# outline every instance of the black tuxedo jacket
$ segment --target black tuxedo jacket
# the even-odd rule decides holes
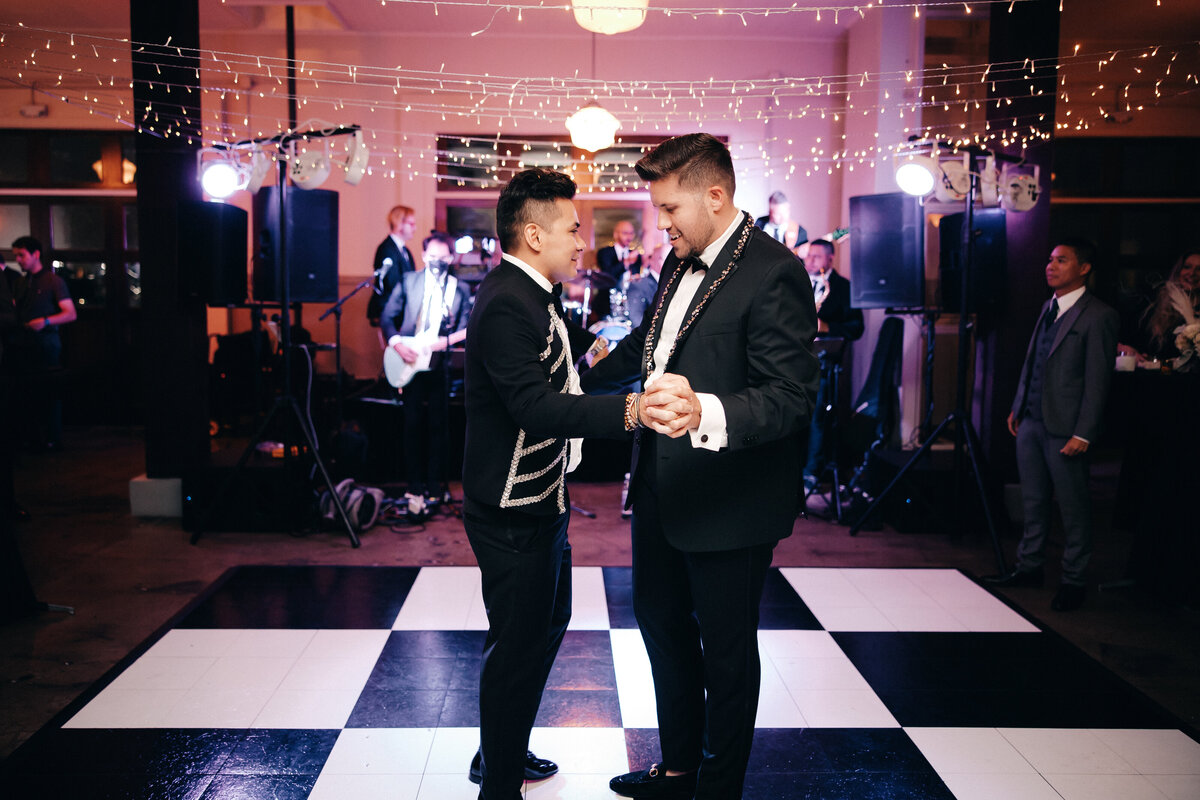
[[[373,269],[377,271],[383,267],[385,259],[391,259],[392,265],[380,278],[382,294],[371,293],[368,303],[367,317],[371,325],[378,325],[385,305],[399,281],[400,275],[415,270],[414,258],[407,247],[399,248],[393,239],[389,234],[378,246],[375,254]]]
[[[706,304],[701,301],[729,264],[743,229],[739,227],[708,270],[687,314],[702,304],[702,311],[677,343],[666,371],[686,376],[694,391],[715,394],[726,411],[728,446],[718,452],[693,447],[688,435],[673,440],[641,428],[634,440],[633,471],[654,469],[664,532],[672,547],[693,552],[728,550],[780,540],[791,533],[797,510],[800,479],[799,436],[810,424],[818,378],[818,363],[810,348],[817,323],[812,288],[805,272],[789,249],[760,230],[752,229],[741,259]],[[638,327],[618,344],[611,354],[583,376],[583,387],[590,392],[610,391],[642,376],[645,348],[652,348],[659,326],[652,308]],[[679,262],[673,253],[665,262],[654,307],[666,310]],[[639,457],[643,438],[655,435],[654,463],[641,463]]]
[[[830,335],[844,338],[848,341],[855,341],[862,337],[865,328],[862,310],[851,307],[850,281],[835,271],[830,271],[828,275],[830,290],[818,314],[818,318],[828,326]]]
[[[467,328],[465,378],[466,426],[463,473],[463,492],[478,503],[541,515],[556,515],[565,511],[558,488],[565,477],[565,450],[568,437],[624,438],[624,396],[590,397],[565,392],[566,358],[573,362],[596,340],[594,335],[568,321],[571,353],[564,353],[559,335],[555,335],[551,313],[558,300],[514,264],[503,260],[480,284]],[[555,481],[554,491],[534,501]]]
[[[618,257],[614,246],[610,245],[597,251],[597,265],[600,270],[619,281],[627,268]],[[631,269],[632,272],[641,268],[643,257],[639,254]]]

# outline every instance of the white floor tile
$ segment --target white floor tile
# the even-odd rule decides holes
[[[342,630],[318,630],[306,648],[301,654],[301,658],[341,658],[369,660],[373,663],[379,656],[389,637],[389,631],[380,629],[346,629]]]
[[[533,728],[530,739],[530,749],[539,756],[553,761],[559,765],[561,774],[571,776],[595,775],[603,777],[604,787],[612,776],[629,771],[626,745],[623,728]]]
[[[434,736],[434,728],[393,729],[370,729],[347,729],[342,731],[325,764],[322,774],[422,775],[426,769]],[[461,775],[465,783],[466,773],[465,767]]]
[[[529,800],[613,800],[617,796],[607,787],[612,775],[581,775],[560,773],[545,781],[525,784],[525,797]]]
[[[1200,775],[1200,744],[1179,730],[1100,729],[1093,732],[1097,737],[1132,766],[1138,772],[1145,775],[1157,774],[1164,775]]]
[[[224,655],[235,643],[243,631],[239,629],[172,629],[150,648],[145,655],[155,657],[218,657]]]
[[[416,800],[422,783],[422,775],[355,775],[322,773],[318,778],[307,800]]]
[[[426,769],[426,774],[438,774],[466,776],[475,753],[479,747],[480,735],[478,728],[438,728],[435,732]]]
[[[810,727],[825,728],[864,728],[899,727],[898,723],[873,691],[834,690],[830,691],[802,691],[792,694],[800,711]]]
[[[65,724],[63,728],[150,728],[169,727],[164,722],[171,707],[183,698],[186,690],[139,689],[135,690],[121,690],[109,686],[86,705]]]
[[[758,637],[760,655],[765,658],[779,659],[790,658],[833,658],[846,659],[845,654],[838,646],[828,632],[820,630],[814,631],[788,630],[759,630]]]
[[[317,630],[307,629],[255,629],[242,630],[230,648],[224,655],[228,657],[259,658],[298,658],[314,639]]]
[[[200,728],[249,728],[270,699],[273,693],[272,689],[193,689],[187,691],[166,713],[161,721],[161,727]]]
[[[765,728],[800,728],[809,726],[772,661],[763,659],[759,698],[756,716],[756,727]]]
[[[606,595],[601,567],[572,567],[572,616],[569,626],[569,630],[609,630],[609,619]]]
[[[254,720],[253,727],[258,728],[291,729],[340,729],[345,725],[361,693],[361,689],[341,690],[309,690],[299,691],[278,691],[274,693]]]
[[[905,728],[906,732],[937,772],[944,777],[950,774],[986,775],[995,774],[1037,774],[1032,765],[995,728]]]
[[[1078,774],[1111,775],[1135,773],[1134,768],[1103,742],[1093,731],[1084,729],[1016,729],[1002,728],[1000,733],[1043,775],[1055,774],[1064,775]]]
[[[998,774],[994,773],[974,774],[966,773],[944,774],[938,773],[957,800],[1062,800],[1062,796],[1038,773],[1023,774]]]
[[[127,668],[107,688],[122,690],[165,690],[174,689],[185,690],[193,687],[200,679],[218,660],[214,657],[165,657],[161,658],[143,655]]]
[[[1035,633],[1041,631],[1038,627],[1014,611],[993,598],[993,604],[986,606],[949,606],[949,612],[961,621],[966,629],[973,632],[998,633]]]
[[[897,631],[920,632],[966,632],[968,629],[952,612],[937,605],[923,606],[913,606],[896,605],[884,607],[881,611]]]
[[[465,772],[461,772],[453,775],[445,774],[426,774],[423,778],[417,800],[477,800],[479,792],[479,787],[469,781]]]
[[[1195,800],[1200,797],[1200,776],[1193,774],[1186,775],[1146,775],[1147,779],[1160,791],[1171,800]]]
[[[393,630],[471,630],[486,629],[486,616],[482,604],[481,576],[478,567],[440,567],[436,569],[421,569],[392,627]],[[480,627],[480,616],[484,621]]]
[[[635,629],[614,629],[609,632],[613,653],[615,673],[623,727],[630,728],[657,728],[657,717],[652,677],[647,653],[639,631]]]
[[[373,658],[334,658],[302,657],[294,662],[279,685],[279,691],[323,691],[340,689],[361,692],[377,661],[377,656]]]
[[[844,657],[838,658],[773,659],[771,660],[787,688],[794,692],[810,690],[849,690],[870,691],[870,686],[850,661]]]
[[[855,607],[830,607],[811,610],[826,631],[896,631],[895,625],[878,609],[873,606],[859,608]]]
[[[194,688],[201,690],[266,690],[273,691],[278,688],[295,663],[295,657],[281,658],[225,656],[218,659],[197,681]]]
[[[1166,796],[1153,785],[1145,776],[1136,775],[1088,774],[1045,774],[1046,779],[1061,796],[1065,800],[1166,800]]]

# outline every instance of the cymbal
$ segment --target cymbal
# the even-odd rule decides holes
[[[580,270],[578,274],[566,283],[578,285],[586,285],[596,288],[610,288],[616,285],[615,279],[606,273],[597,269],[591,269],[587,270]]]

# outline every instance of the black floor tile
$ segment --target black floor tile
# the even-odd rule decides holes
[[[203,729],[58,729],[32,739],[6,766],[13,766],[18,759],[22,771],[44,774],[112,774],[135,773],[162,775],[217,773],[246,734],[245,730]]]
[[[610,627],[614,629],[631,629],[637,627],[632,604],[632,567],[603,567],[603,576],[609,615]]]
[[[247,775],[221,775],[215,777],[199,800],[305,800],[310,794],[317,779],[317,775],[281,775],[277,776]]]
[[[439,725],[447,691],[385,690],[363,690],[346,724],[346,728],[390,728],[435,727]]]
[[[549,690],[544,691],[535,724],[538,727],[621,727],[619,699],[616,690],[590,691],[562,690]]]
[[[630,769],[637,770],[649,768],[651,764],[660,762],[662,757],[658,730],[654,728],[625,728],[624,732]]]
[[[374,629],[391,627],[419,571],[419,567],[316,567],[245,566],[235,569],[230,577],[176,625],[180,628],[271,628]]]
[[[601,690],[616,690],[615,671],[611,656],[594,658],[564,658],[560,656],[554,663],[547,681],[546,689]]]
[[[760,629],[822,630],[822,626],[790,584],[778,569],[772,569],[767,572],[760,608]]]
[[[131,773],[65,773],[22,773],[9,782],[0,778],[0,795],[8,800],[62,800],[77,798],[91,800],[200,800],[216,775],[191,775],[159,776]]]
[[[954,800],[954,796],[935,773],[888,773],[884,772],[865,775],[849,773],[823,773],[747,774],[742,800],[869,800]]]
[[[250,730],[226,760],[220,771],[223,775],[318,775],[337,740],[340,730],[301,729],[297,730],[276,729],[264,730]]]
[[[444,700],[438,724],[443,727],[479,727],[479,695],[477,685],[468,689],[448,691]]]
[[[755,731],[748,772],[761,773],[813,772],[829,771],[831,765],[818,732],[813,729],[794,728],[790,729],[759,729]]]
[[[378,660],[365,686],[369,690],[447,690],[455,677],[459,662],[458,658],[425,658],[389,657],[385,652]]]

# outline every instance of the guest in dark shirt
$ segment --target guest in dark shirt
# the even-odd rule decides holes
[[[42,264],[42,245],[35,237],[23,236],[14,241],[12,247],[15,260],[24,273],[24,278],[17,282],[15,294],[17,319],[24,329],[10,357],[19,357],[22,370],[33,373],[43,379],[35,382],[44,390],[44,415],[41,423],[28,433],[38,438],[32,443],[36,446],[57,449],[61,442],[61,396],[48,374],[61,368],[62,347],[58,328],[77,319],[75,307],[64,280]]]

